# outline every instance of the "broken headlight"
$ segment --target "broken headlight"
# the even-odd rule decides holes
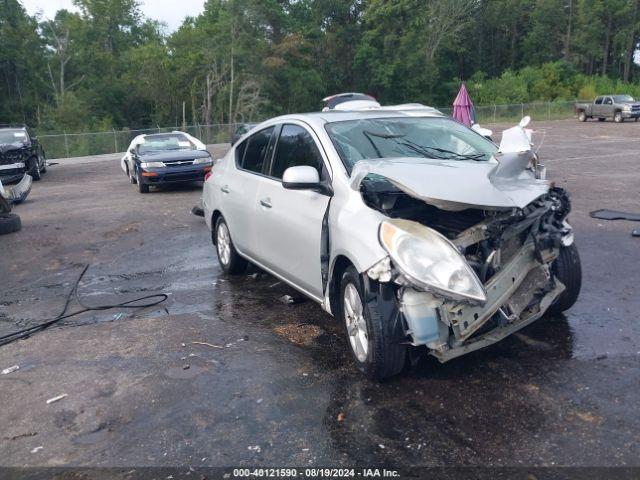
[[[379,232],[380,242],[389,254],[395,265],[407,279],[426,290],[454,300],[464,300],[482,303],[486,301],[486,294],[483,286],[473,270],[453,244],[438,232],[425,226],[408,220],[394,219],[382,223]]]

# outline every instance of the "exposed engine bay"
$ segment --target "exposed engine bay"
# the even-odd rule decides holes
[[[393,219],[409,220],[433,229],[447,238],[464,257],[484,286],[486,293],[486,303],[454,300],[417,286],[389,261],[370,270],[369,276],[380,281],[390,279],[396,286],[396,296],[403,315],[408,342],[414,345],[426,345],[434,356],[445,361],[499,340],[539,318],[563,291],[565,286],[554,275],[552,265],[562,246],[572,242],[571,228],[565,220],[571,208],[568,194],[562,188],[550,187],[548,192],[522,208],[495,209],[469,208],[457,211],[444,210],[413,197],[380,175],[370,174],[362,180],[360,188],[363,200],[370,207]]]

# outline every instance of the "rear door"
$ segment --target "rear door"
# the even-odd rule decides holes
[[[614,113],[614,106],[612,97],[604,97],[602,108],[602,112],[601,117],[613,117]]]
[[[287,190],[282,185],[282,176],[287,168],[300,165],[312,166],[318,170],[321,178],[330,181],[330,172],[321,147],[312,131],[300,122],[284,123],[279,132],[272,163],[267,176],[261,180],[257,198],[257,211],[255,221],[259,234],[259,257],[265,266],[293,283],[321,301],[323,294],[321,264],[321,243],[323,220],[330,200],[329,196],[310,190]]]
[[[234,164],[230,165],[228,172],[219,182],[221,194],[222,211],[229,228],[232,239],[237,250],[248,256],[256,256],[256,227],[254,221],[254,216],[256,212],[256,200],[259,183],[268,165],[269,153],[272,148],[272,137],[275,127],[269,127],[255,133],[236,147],[236,156]]]

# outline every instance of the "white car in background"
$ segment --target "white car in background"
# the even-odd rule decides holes
[[[581,286],[580,261],[566,217],[571,209],[567,193],[545,181],[545,170],[532,150],[526,121],[504,132],[500,148],[464,125],[433,111],[417,116],[400,111],[375,108],[369,110],[339,111],[283,116],[266,121],[241,138],[215,166],[215,172],[204,184],[203,199],[205,216],[222,270],[229,274],[241,273],[250,261],[318,302],[325,310],[341,320],[357,367],[369,377],[382,378],[400,373],[411,349],[426,351],[443,362],[497,342],[541,317],[546,311],[561,312],[573,306]]]
[[[140,144],[144,143],[144,140],[147,134],[143,134],[135,137],[131,142],[125,153],[121,159],[121,168],[125,174],[132,178],[131,173],[134,171],[132,153]],[[201,141],[195,137],[185,132],[179,131],[173,131],[168,133],[184,135],[185,139],[193,144],[197,150],[203,151],[207,151],[206,145]]]

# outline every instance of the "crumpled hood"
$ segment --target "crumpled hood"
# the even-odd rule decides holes
[[[444,210],[458,211],[468,208],[478,208],[497,210],[524,207],[540,196],[548,192],[549,186],[548,182],[536,179],[534,173],[525,169],[533,153],[529,151],[518,153],[497,153],[494,160],[478,162],[474,161],[442,160],[414,158],[393,158],[381,160],[356,162],[351,175],[351,188],[357,190],[365,177],[369,174],[375,174],[384,177],[407,194]]]

